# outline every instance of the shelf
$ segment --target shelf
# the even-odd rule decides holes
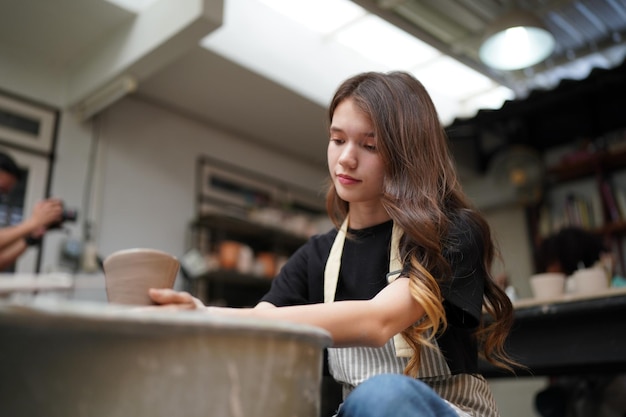
[[[195,233],[196,245],[201,238],[207,240],[207,247],[215,251],[219,248],[220,242],[227,240],[234,240],[249,246],[259,256],[260,252],[268,251],[281,256],[288,256],[308,240],[277,227],[256,223],[244,218],[218,213],[213,213],[206,215],[202,215],[190,224],[195,231],[206,230],[206,234]],[[224,305],[232,307],[253,307],[271,287],[272,278],[250,274],[244,274],[235,269],[220,269],[210,271],[190,281],[190,290],[207,304],[216,305]]]
[[[547,168],[546,195],[552,194],[555,199],[546,198],[541,204],[528,213],[529,231],[534,240],[534,254],[536,262],[535,267],[541,267],[538,263],[540,243],[543,238],[566,226],[581,227],[602,238],[615,257],[616,273],[623,274],[626,269],[626,260],[623,244],[626,238],[626,214],[623,207],[623,183],[621,170],[626,170],[626,148],[590,153],[579,152],[571,154],[568,161]],[[590,180],[590,183],[576,183],[575,180]]]
[[[248,287],[258,287],[269,288],[271,285],[272,279],[249,274],[242,274],[233,270],[219,270],[215,271],[211,271],[196,278],[197,279],[210,281],[215,283],[236,285],[240,285]]]
[[[599,152],[587,155],[576,161],[562,163],[552,167],[549,167],[547,171],[549,179],[553,182],[564,182],[584,178],[582,177],[593,176],[599,172],[610,172],[622,168],[626,168],[626,150],[621,150],[616,152]]]
[[[592,232],[598,234],[607,234],[611,235],[611,234],[615,235],[626,234],[626,221],[618,221],[607,224],[600,228],[593,229]]]
[[[246,265],[245,271],[264,271],[264,277],[257,274],[242,274],[235,270],[213,270],[187,282],[191,292],[207,303],[235,307],[254,306],[271,287],[273,271],[279,270],[287,258],[307,242],[310,234],[316,232],[316,219],[324,213],[324,202],[317,193],[232,165],[202,155],[196,162],[196,218],[189,223],[191,247],[199,251],[206,259],[207,266],[213,269],[219,266]],[[235,249],[228,255],[229,246]]]
[[[202,227],[220,231],[243,238],[247,238],[255,240],[261,239],[267,241],[271,241],[286,247],[296,248],[307,242],[307,237],[296,235],[280,228],[252,222],[246,219],[222,214],[210,214],[202,216],[193,223],[191,227]]]
[[[206,298],[205,303],[208,305],[217,305],[241,308],[242,307],[251,307],[255,306],[271,287],[272,279],[237,273],[238,271],[220,270],[207,273],[194,280],[196,284],[205,284],[199,286],[203,288],[203,294]]]

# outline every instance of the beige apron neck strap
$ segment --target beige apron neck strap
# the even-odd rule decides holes
[[[392,282],[399,276],[402,271],[403,266],[400,257],[399,251],[400,239],[402,234],[402,230],[394,222],[392,232],[390,252],[389,274],[388,272],[387,277],[388,284]]]
[[[341,263],[341,259],[348,227],[348,217],[346,217],[339,230],[331,248],[329,256],[326,263],[324,277],[324,303],[329,303],[334,301]]]
[[[394,221],[392,232],[390,255],[389,273],[387,275],[388,284],[392,282],[402,273],[403,266],[399,251],[400,241],[402,235],[402,231],[399,226],[398,227]],[[393,337],[396,356],[399,357],[411,357],[413,354],[413,350],[401,334],[397,334]]]

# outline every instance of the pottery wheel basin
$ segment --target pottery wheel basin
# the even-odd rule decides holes
[[[319,413],[323,349],[332,343],[328,333],[315,327],[261,320],[215,317],[199,312],[140,312],[132,309],[104,304],[77,304],[66,301],[47,304],[0,304],[0,406],[5,416],[71,417],[208,416],[249,417],[254,416],[317,417]]]

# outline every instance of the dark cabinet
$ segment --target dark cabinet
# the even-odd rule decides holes
[[[187,278],[188,290],[209,305],[222,305],[234,307],[253,307],[270,288],[272,279],[286,259],[299,247],[306,242],[306,237],[294,234],[277,227],[256,223],[249,220],[223,214],[209,214],[196,219],[190,226],[192,244],[205,258],[208,269],[207,273],[191,278]]]

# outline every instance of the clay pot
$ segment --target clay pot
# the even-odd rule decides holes
[[[260,275],[266,278],[274,278],[276,271],[276,255],[271,252],[259,252],[256,257],[257,270]]]
[[[196,417],[217,416],[318,417],[321,409],[320,393],[324,347],[332,343],[328,333],[316,327],[274,321],[213,316],[196,312],[140,312],[120,305],[66,303],[47,306],[9,305],[0,303],[0,402],[3,416],[33,416],[62,417],[84,415],[95,417],[120,417],[135,416],[168,417],[177,416]]]
[[[603,268],[595,267],[590,268],[586,268],[575,271],[570,279],[574,280],[574,288],[576,293],[583,294],[591,294],[603,291],[609,289],[609,281],[606,272]]]
[[[246,245],[241,245],[238,256],[237,263],[237,272],[244,274],[248,274],[252,273],[254,266],[254,251],[250,246]]]
[[[116,252],[108,256],[103,262],[106,292],[109,303],[133,305],[149,305],[153,304],[148,294],[149,288],[172,288],[174,284],[179,268],[179,261],[173,256],[167,253],[153,249],[136,248]]]
[[[566,280],[565,274],[561,273],[554,273],[549,272],[545,273],[540,273],[531,276],[530,281],[531,290],[535,299],[553,299],[561,297],[564,293]]]
[[[238,262],[242,244],[238,242],[229,240],[227,240],[220,242],[218,254],[219,258],[220,268],[228,270],[236,269]]]

